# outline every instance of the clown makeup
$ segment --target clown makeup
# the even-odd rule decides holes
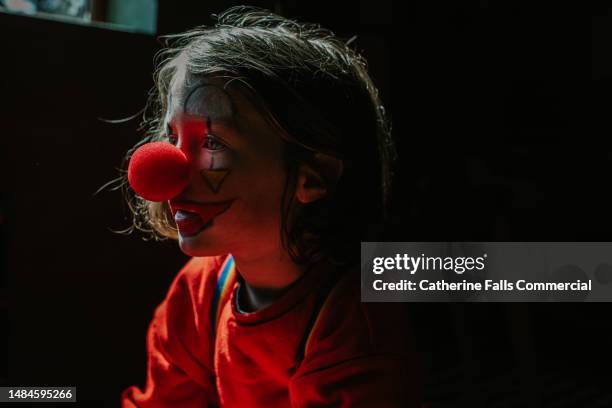
[[[184,110],[188,115],[206,117],[206,128],[207,134],[206,139],[203,144],[205,149],[205,153],[202,158],[200,174],[213,193],[217,193],[226,177],[229,175],[230,171],[229,155],[224,150],[225,146],[219,141],[212,131],[213,122],[220,123],[233,118],[235,109],[230,96],[223,89],[210,84],[203,84],[194,88],[186,99]],[[206,110],[202,109],[206,106]]]
[[[183,192],[169,203],[178,228],[179,243],[184,253],[193,256],[205,256],[231,252],[237,256],[258,257],[267,252],[279,253],[282,247],[280,232],[282,199],[287,179],[283,151],[283,142],[277,130],[243,92],[241,83],[220,77],[197,78],[187,74],[181,63],[172,81],[166,119],[168,140],[184,152],[189,162],[189,181]]]
[[[183,112],[185,119],[193,118],[191,126],[198,132],[198,142],[203,148],[198,160],[201,176],[203,180],[213,193],[218,193],[224,181],[231,171],[231,155],[227,148],[219,137],[215,135],[214,129],[223,125],[231,126],[236,110],[230,95],[221,86],[210,83],[201,83],[191,89],[184,99]],[[172,135],[169,140],[176,145],[178,138],[168,124],[168,135]],[[169,106],[172,106],[172,98],[169,94]]]

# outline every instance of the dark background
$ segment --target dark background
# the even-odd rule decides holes
[[[391,113],[400,154],[389,239],[401,241],[611,241],[612,215],[610,198],[612,153],[609,116],[612,82],[612,7],[592,5],[592,85],[586,83],[583,21],[553,5],[536,7],[530,2],[391,2],[387,0],[350,2],[280,0],[252,2],[294,18],[321,23],[347,39],[357,34],[356,46],[367,56],[372,74]],[[173,242],[144,242],[139,235],[123,236],[110,231],[129,227],[129,214],[118,192],[93,193],[114,176],[124,154],[138,139],[137,120],[119,124],[106,123],[97,118],[123,118],[141,110],[152,82],[152,58],[159,45],[153,36],[0,14],[0,127],[2,267],[0,305],[0,385],[77,385],[80,406],[117,406],[120,391],[132,383],[143,385],[145,372],[145,334],[153,309],[162,299],[172,278],[186,259]],[[433,407],[612,407],[610,368],[612,360],[611,309],[610,304],[414,304],[415,332],[427,369],[427,399]],[[239,3],[226,1],[159,1],[158,34],[174,33],[211,21],[209,15]]]

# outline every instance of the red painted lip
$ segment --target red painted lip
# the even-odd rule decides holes
[[[189,237],[194,236],[198,234],[205,228],[211,224],[206,224],[199,215],[179,209],[175,215],[175,222],[181,235],[184,237]]]
[[[229,209],[235,199],[225,201],[210,203],[202,203],[191,201],[186,201],[170,200],[169,204],[174,217],[179,209],[187,212],[197,214],[201,220],[202,224],[206,224],[215,217]],[[191,220],[190,223],[194,223]]]

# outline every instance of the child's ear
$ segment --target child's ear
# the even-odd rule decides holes
[[[296,189],[296,197],[300,203],[307,204],[323,198],[337,183],[343,171],[343,163],[341,159],[322,153],[315,153],[312,163],[302,163],[299,168],[298,173]]]

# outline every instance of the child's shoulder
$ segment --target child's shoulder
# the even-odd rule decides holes
[[[358,268],[350,268],[334,286],[320,310],[319,317],[310,334],[306,347],[306,355],[310,356],[310,362],[319,365],[330,355],[339,360],[350,359],[355,357],[397,351],[404,348],[410,336],[405,320],[408,316],[409,309],[408,304],[393,303],[366,303],[361,301],[361,282]]]
[[[173,365],[179,367],[193,378],[197,378],[199,383],[206,383],[208,374],[202,370],[202,366],[212,366],[210,352],[212,343],[211,299],[215,291],[217,274],[227,259],[231,259],[229,255],[210,257],[193,257],[180,269],[169,288],[165,298],[156,308],[149,329],[149,344],[157,350]]]
[[[168,291],[168,298],[175,296],[185,297],[186,295],[194,304],[204,304],[210,297],[215,290],[219,273],[221,269],[227,261],[231,259],[231,255],[227,254],[223,255],[206,257],[192,257],[180,270],[174,279]]]

